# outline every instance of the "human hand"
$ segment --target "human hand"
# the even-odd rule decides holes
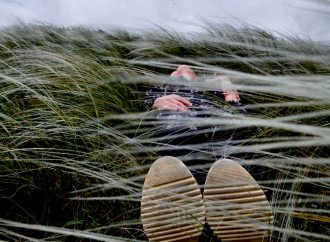
[[[220,78],[220,82],[223,92],[225,100],[226,101],[235,101],[235,102],[240,100],[240,99],[237,93],[237,90],[235,90],[231,81],[228,77],[223,77],[225,76],[221,77]]]
[[[219,77],[209,80],[206,81],[211,82],[219,82],[221,86],[225,100],[226,101],[239,101],[240,99],[237,93],[237,90],[235,90],[233,84],[229,78],[230,77],[224,76],[219,76]]]
[[[160,97],[155,100],[153,105],[153,109],[164,110],[175,111],[179,111],[192,112],[187,107],[192,105],[193,104],[186,99],[180,96],[175,94],[172,94],[170,95]]]
[[[233,93],[235,92],[233,86],[232,82],[231,81],[228,77],[224,76],[221,76],[217,79],[220,81],[221,87],[223,91],[229,93]]]

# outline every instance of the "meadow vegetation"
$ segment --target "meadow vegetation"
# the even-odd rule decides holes
[[[232,148],[226,144],[214,144],[213,151],[226,158],[247,149],[261,155],[237,161],[242,164],[252,165],[255,178],[266,192],[275,216],[270,241],[330,241],[330,202],[329,185],[330,179],[330,133],[329,129],[330,77],[330,43],[315,42],[293,36],[278,35],[244,24],[235,26],[215,23],[204,23],[202,32],[188,34],[178,33],[173,30],[159,28],[140,33],[118,30],[107,32],[78,28],[62,28],[54,26],[17,24],[0,30],[0,234],[0,239],[7,241],[77,241],[84,240],[107,241],[146,241],[140,219],[140,200],[143,181],[150,165],[157,158],[158,140],[153,136],[155,120],[147,115],[145,106],[141,100],[142,90],[153,83],[162,83],[179,64],[189,65],[199,76],[207,78],[227,74],[235,84],[250,115],[233,115],[230,128],[248,128],[252,130],[251,138]],[[205,83],[199,87],[204,90],[221,88],[217,85]],[[196,121],[201,125],[215,120]]]

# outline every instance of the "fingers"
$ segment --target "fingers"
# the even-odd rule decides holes
[[[186,107],[188,106],[192,106],[192,104],[186,99],[177,95],[173,94],[170,95],[161,97],[156,99],[153,106],[153,109],[164,109],[172,111],[183,111],[190,112],[189,108]]]
[[[192,106],[192,103],[186,99],[177,95],[173,94],[171,94],[175,96],[176,100],[180,101],[182,103],[186,106]],[[171,96],[170,94],[169,96]]]
[[[169,104],[165,105],[164,109],[174,111],[183,111],[190,112],[189,108],[188,108],[179,101],[175,100],[172,101],[167,103]]]
[[[161,109],[165,110],[174,111],[179,111],[190,112],[190,110],[186,108],[184,108],[177,106],[166,106],[166,105]]]
[[[167,101],[166,99],[166,101],[155,103],[153,107],[155,108],[153,109],[163,109],[173,111],[185,111],[190,112],[189,108],[188,108],[179,101],[175,100]]]
[[[192,106],[192,103],[186,99],[180,96],[175,94],[171,94],[171,95],[161,97],[160,99],[164,99],[165,101],[165,99],[175,103],[177,103],[177,101],[181,102],[184,106]]]

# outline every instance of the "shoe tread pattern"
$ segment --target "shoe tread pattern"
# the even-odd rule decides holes
[[[152,165],[145,180],[142,194],[141,205],[141,218],[145,232],[150,241],[162,241],[166,242],[179,241],[191,242],[194,241],[198,242],[198,238],[202,231],[205,218],[205,210],[200,190],[196,181],[187,167],[181,161],[176,158],[167,156],[159,159]]]
[[[206,179],[204,193],[204,202],[206,209],[206,214],[207,222],[215,234],[224,242],[236,242],[240,241],[247,242],[266,242],[268,237],[268,227],[272,224],[273,218],[271,212],[269,203],[264,193],[257,183],[253,178],[245,169],[235,162],[227,159],[223,159],[214,163],[210,170]]]

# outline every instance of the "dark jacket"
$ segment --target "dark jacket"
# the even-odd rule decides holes
[[[233,133],[237,132],[234,130],[225,130],[224,125],[203,125],[203,119],[207,118],[211,119],[228,118],[228,120],[236,113],[243,114],[247,114],[246,110],[244,109],[239,101],[232,101],[226,102],[221,91],[203,90],[196,85],[200,82],[191,83],[180,75],[180,77],[170,78],[164,83],[161,85],[157,85],[147,88],[143,96],[143,100],[148,111],[150,111],[150,116],[157,127],[155,134],[156,137],[164,137],[164,142],[176,145],[203,143],[214,141],[225,140],[229,138],[233,138]],[[169,95],[171,94],[175,94],[185,98],[190,101],[193,105],[190,109],[190,113],[179,111],[153,110],[152,109],[154,101],[161,96]],[[185,83],[194,85],[182,85]]]

